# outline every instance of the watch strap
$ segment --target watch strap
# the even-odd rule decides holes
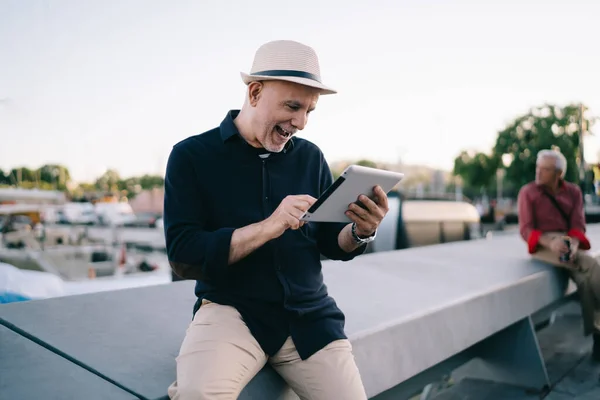
[[[370,242],[374,240],[376,236],[377,231],[374,232],[371,236],[364,238],[362,238],[357,234],[356,229],[356,223],[352,223],[351,233],[353,238],[356,243],[361,244],[365,244]]]

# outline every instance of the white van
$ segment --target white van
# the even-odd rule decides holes
[[[99,224],[110,226],[122,226],[127,223],[132,223],[135,219],[135,215],[129,203],[119,202],[114,203],[106,202],[95,203],[95,210]]]
[[[92,225],[98,223],[98,219],[96,214],[95,209],[93,204],[86,202],[87,203],[70,202],[72,203],[67,203],[62,206],[61,214],[61,218],[64,218],[64,222],[71,224],[84,225]]]

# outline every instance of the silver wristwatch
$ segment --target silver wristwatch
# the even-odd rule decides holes
[[[356,223],[352,223],[351,233],[353,238],[356,243],[361,245],[366,244],[371,242],[375,239],[377,231],[374,232],[371,236],[364,238],[359,237],[357,233],[356,232]]]

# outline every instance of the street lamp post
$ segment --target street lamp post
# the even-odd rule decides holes
[[[503,168],[498,168],[496,172],[497,190],[497,204],[499,204],[500,203],[503,196],[502,192],[503,188],[503,182],[505,174],[505,169]]]
[[[585,196],[587,189],[587,182],[585,182],[585,168],[584,145],[584,135],[586,130],[584,115],[584,105],[580,102],[579,113],[579,175],[581,188]]]
[[[497,189],[497,203],[499,203],[503,196],[503,182],[506,175],[506,171],[511,165],[514,158],[512,154],[503,154],[501,158],[502,164],[496,171]]]

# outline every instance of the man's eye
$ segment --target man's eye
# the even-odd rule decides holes
[[[295,105],[288,105],[288,106],[291,110],[295,111],[299,110],[300,107]]]

